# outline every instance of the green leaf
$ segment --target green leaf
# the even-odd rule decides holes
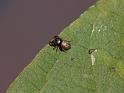
[[[88,11],[84,12],[79,18],[66,28],[64,30],[60,35],[63,39],[71,41],[71,49],[66,52],[66,53],[58,51],[58,52],[54,51],[50,46],[46,45],[46,47],[41,50],[36,56],[33,60],[22,72],[10,86],[7,91],[6,93],[124,93],[124,19],[124,0],[100,0],[93,6],[88,9]]]

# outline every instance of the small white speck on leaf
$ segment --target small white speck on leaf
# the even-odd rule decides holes
[[[93,24],[93,29],[92,30],[91,35],[92,37],[94,30],[95,32],[95,28]]]
[[[97,51],[97,49],[96,49],[91,53],[91,57],[92,65],[96,64],[95,63],[95,58],[96,60],[95,55]]]

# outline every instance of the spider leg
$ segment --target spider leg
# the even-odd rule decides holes
[[[67,53],[67,51],[63,49],[62,52]]]
[[[62,46],[61,48],[61,44],[59,47],[60,51],[63,51]]]
[[[57,46],[56,49],[56,53],[58,49],[58,48]]]
[[[52,50],[55,50],[56,46],[52,48],[54,49]]]
[[[65,52],[66,54],[66,50],[64,50],[60,45],[59,47],[60,51]]]

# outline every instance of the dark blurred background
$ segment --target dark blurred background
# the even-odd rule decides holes
[[[17,76],[23,69],[26,65],[28,65],[42,47],[46,45],[51,37],[58,34],[67,26],[73,21],[77,18],[78,18],[80,14],[84,11],[90,6],[96,2],[96,0],[0,0],[0,93],[5,93],[5,91],[9,85]]]

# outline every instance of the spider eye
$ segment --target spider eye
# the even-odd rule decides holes
[[[59,38],[57,41],[57,44],[61,44],[59,43],[61,42]]]

